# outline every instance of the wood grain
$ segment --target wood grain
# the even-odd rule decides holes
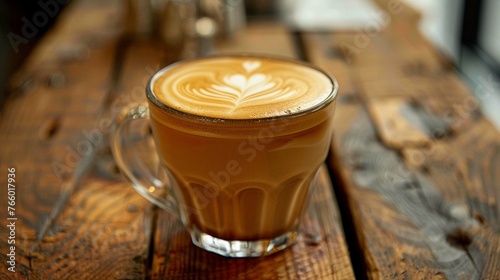
[[[79,275],[83,278],[116,279],[143,279],[147,274],[150,241],[154,216],[152,210],[152,205],[138,194],[128,183],[123,182],[123,178],[110,175],[111,156],[106,149],[96,159],[92,171],[85,181],[81,182],[62,212],[51,226],[47,234],[36,249],[30,261],[32,275],[44,279],[52,277],[59,279]],[[148,41],[134,40],[125,45],[124,55],[114,99],[109,105],[109,113],[100,120],[110,121],[130,104],[145,102],[144,88],[151,75],[164,65],[165,50]],[[108,133],[97,126],[91,131],[103,133]]]
[[[141,279],[145,274],[150,220],[149,203],[125,185],[115,184],[113,174],[106,169],[108,165],[105,153],[96,161],[98,147],[103,146],[111,125],[109,117],[103,118],[103,103],[116,89],[116,53],[122,46],[119,35],[119,27],[114,20],[120,12],[119,1],[81,1],[67,9],[59,22],[42,42],[13,81],[14,91],[4,110],[0,128],[2,135],[1,160],[2,176],[8,167],[14,166],[19,179],[16,197],[16,249],[17,256],[16,273],[10,273],[5,265],[0,267],[0,276],[7,278],[57,279],[76,277],[86,279],[93,276],[107,279],[129,277]],[[6,231],[0,231],[2,252],[6,251]],[[132,82],[143,86],[141,75],[139,80]],[[2,198],[1,208],[6,208],[6,201]],[[82,56],[78,55],[82,47],[85,51]],[[1,258],[4,264],[6,257],[3,253]],[[4,219],[7,212],[1,212]],[[126,88],[127,94],[132,89]]]
[[[0,174],[6,178],[7,167],[15,167],[17,175],[16,212],[18,220],[16,225],[18,258],[18,270],[27,274],[30,265],[28,256],[33,249],[32,245],[42,239],[48,226],[60,210],[66,196],[73,190],[68,183],[83,156],[92,146],[82,133],[91,129],[97,119],[94,103],[103,97],[112,69],[112,61],[117,42],[115,39],[103,41],[89,48],[88,58],[64,64],[58,57],[50,60],[32,64],[22,77],[29,77],[29,81],[21,84],[31,84],[15,92],[6,104],[0,124],[0,129],[2,136],[2,145],[0,149]],[[7,245],[4,231],[0,231],[2,253]],[[0,199],[1,209],[6,209],[6,196]],[[5,220],[6,211],[2,211],[0,215]],[[87,75],[90,69],[94,69],[92,75]],[[0,258],[4,261],[6,257],[3,253]],[[103,26],[103,30],[109,30],[108,26]],[[81,39],[85,41],[87,37],[82,35]],[[96,64],[103,66],[95,69]],[[55,84],[54,79],[60,81]],[[3,265],[1,272],[5,272]],[[52,65],[50,69],[45,66]]]
[[[149,240],[151,232],[151,205],[140,196],[126,183],[103,182],[102,180],[93,181],[89,180],[82,183],[83,187],[73,195],[65,208],[53,224],[36,249],[29,254],[30,262],[30,271],[29,275],[31,279],[70,279],[76,277],[80,279],[143,279],[146,274]]]
[[[306,217],[302,226],[304,237],[292,248],[265,258],[239,259],[223,258],[195,247],[178,219],[154,207],[118,177],[105,142],[111,119],[129,103],[144,102],[144,85],[156,70],[182,57],[151,38],[122,38],[122,2],[115,0],[91,0],[72,3],[50,33],[46,36],[11,82],[12,95],[0,117],[0,178],[6,178],[7,167],[16,167],[16,274],[7,270],[8,231],[0,230],[0,279],[354,279],[500,279],[500,176],[500,133],[481,114],[477,101],[450,65],[449,60],[437,51],[419,32],[417,27],[418,13],[396,0],[376,0],[385,13],[386,22],[375,23],[364,29],[341,33],[299,34],[303,49],[297,49],[292,35],[279,22],[251,22],[245,30],[228,39],[215,42],[216,53],[249,52],[294,57],[304,54],[308,60],[332,73],[341,84],[335,119],[335,131],[329,161],[329,174],[323,169],[313,196],[316,217]],[[306,238],[316,222],[323,237],[318,243]],[[7,201],[5,195],[0,200],[0,208],[6,209]],[[7,211],[0,211],[0,220],[6,221]]]
[[[404,147],[410,147],[415,145],[420,146],[429,144],[431,140],[427,133],[425,126],[420,120],[419,116],[414,113],[409,101],[403,98],[389,98],[391,99],[373,100],[367,104],[368,109],[373,117],[374,121],[378,124],[379,135],[383,142],[388,146],[397,149]]]
[[[393,21],[383,30],[369,37],[369,42],[357,51],[341,49],[348,42],[356,42],[360,33],[324,34],[305,34],[304,39],[307,55],[313,63],[322,64],[331,74],[348,72],[346,98],[339,98],[335,119],[336,125],[330,167],[336,178],[342,182],[337,189],[339,202],[345,203],[344,221],[349,221],[356,236],[355,240],[348,239],[352,250],[362,255],[363,266],[369,279],[497,279],[499,269],[498,248],[499,184],[497,173],[499,169],[498,143],[500,134],[480,113],[476,101],[470,91],[450,68],[446,61],[419,33],[415,23],[394,16]],[[329,53],[326,58],[316,53]],[[390,1],[377,1],[384,4]],[[342,77],[339,82],[342,88]]]

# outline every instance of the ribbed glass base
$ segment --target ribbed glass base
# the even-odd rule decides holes
[[[257,257],[266,256],[282,250],[296,243],[299,233],[298,228],[274,238],[270,239],[248,241],[232,240],[226,240],[214,237],[210,235],[201,232],[196,228],[191,229],[191,237],[194,244],[199,247],[211,252],[227,257]]]

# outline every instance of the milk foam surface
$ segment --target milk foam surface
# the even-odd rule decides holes
[[[334,98],[334,83],[327,75],[316,69],[300,64],[289,61],[247,56],[239,57],[211,57],[199,60],[184,62],[173,66],[155,78],[152,85],[154,94],[159,101],[172,108],[187,113],[214,118],[233,119],[266,118],[292,114],[312,108],[326,100]]]

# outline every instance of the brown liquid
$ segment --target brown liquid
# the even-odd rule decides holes
[[[307,199],[312,179],[325,158],[330,144],[334,106],[333,101],[321,109],[310,113],[257,121],[205,119],[186,115],[166,108],[150,101],[150,111],[155,138],[160,157],[177,182],[178,187],[174,190],[182,208],[185,222],[189,228],[196,228],[212,236],[228,240],[250,240],[269,239],[290,231],[297,225]]]

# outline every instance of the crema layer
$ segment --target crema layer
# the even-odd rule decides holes
[[[202,59],[183,62],[169,67],[154,78],[151,85],[153,94],[160,102],[172,108],[185,113],[213,118],[232,119],[247,119],[275,117],[293,114],[309,110],[333,98],[335,85],[331,78],[321,71],[307,65],[286,60],[245,56],[219,57],[215,56]]]

